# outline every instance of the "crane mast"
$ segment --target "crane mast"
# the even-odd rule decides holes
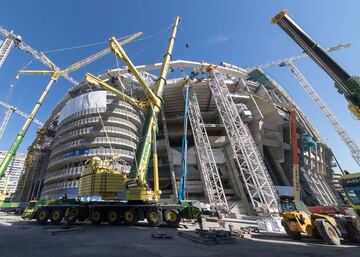
[[[31,54],[33,57],[42,63],[46,66],[52,69],[56,69],[60,70],[59,68],[54,65],[50,64],[47,57],[43,54],[38,52],[32,48],[24,42],[22,40],[21,36],[17,35],[14,34],[12,30],[11,33],[2,27],[0,27],[0,34],[7,38],[5,40],[3,43],[0,48],[0,69],[4,62],[13,47],[15,46],[27,53]],[[64,77],[71,83],[75,85],[79,84],[76,80],[69,76],[70,75],[65,74]]]
[[[18,73],[25,74],[51,75],[50,81],[48,83],[45,89],[42,93],[40,97],[33,108],[32,112],[28,116],[25,122],[17,136],[13,142],[10,148],[0,166],[0,178],[2,177],[6,170],[13,157],[16,153],[28,129],[35,117],[43,101],[47,95],[53,84],[55,82],[62,76],[67,77],[67,74],[81,68],[86,65],[95,60],[103,56],[110,51],[105,50],[106,49],[85,59],[75,63],[63,70],[58,67],[48,58],[43,54],[41,54],[42,58],[47,64],[48,67],[51,67],[51,70],[40,70],[30,71],[22,70]],[[127,43],[134,39],[143,33],[139,32],[129,37],[122,41],[123,44]]]
[[[4,117],[1,123],[0,128],[0,137],[1,139],[4,133],[11,116],[15,110],[10,108],[8,109],[7,109],[4,115]]]
[[[156,141],[157,132],[158,116],[162,107],[162,97],[172,53],[180,18],[176,16],[172,31],[160,70],[160,74],[155,85],[154,91],[149,87],[144,79],[125,52],[120,43],[113,36],[110,40],[110,48],[118,58],[122,59],[126,64],[128,69],[135,77],[146,94],[147,99],[140,101],[129,96],[109,85],[90,73],[86,73],[86,81],[93,84],[110,91],[114,93],[125,101],[142,109],[145,113],[145,120],[142,133],[142,138],[136,152],[135,160],[130,170],[129,177],[127,184],[126,199],[132,201],[145,201],[158,200],[160,197],[158,165],[158,161]],[[146,179],[151,153],[153,153],[153,173],[154,187],[152,191],[147,188]]]
[[[283,64],[289,68],[305,91],[312,99],[334,128],[339,136],[351,151],[352,156],[360,167],[360,148],[356,142],[341,124],[341,123],[335,116],[320,97],[315,90],[311,85],[305,78],[303,75],[291,61],[288,61]]]
[[[272,23],[279,25],[321,68],[335,81],[335,86],[338,90],[339,93],[343,94],[349,103],[348,107],[357,118],[360,119],[360,77],[352,76],[337,63],[315,42],[286,14],[288,13],[285,9],[272,18]]]
[[[8,109],[5,112],[4,117],[1,123],[0,128],[0,138],[2,138],[11,116],[14,113],[18,114],[21,116],[28,119],[29,115],[15,107],[8,104],[2,101],[0,101],[0,105]],[[33,122],[41,127],[43,126],[43,123],[37,119],[34,119]]]
[[[6,59],[15,43],[14,44],[14,39],[10,37],[7,37],[3,43],[0,48],[0,68],[1,68]]]
[[[309,57],[307,54],[303,54],[295,56],[294,56],[278,60],[269,62],[270,63],[261,64],[250,67],[244,68],[249,71],[257,68],[266,69],[264,68],[269,68],[277,66],[281,66],[284,62],[290,61],[293,62]],[[332,52],[343,49],[351,47],[351,43],[348,43],[342,44],[341,43],[336,46],[335,46],[325,49],[326,52]]]

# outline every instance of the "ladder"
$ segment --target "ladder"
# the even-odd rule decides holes
[[[198,159],[200,165],[201,171],[200,173],[205,187],[205,194],[211,206],[220,211],[227,212],[229,209],[222,183],[216,164],[215,160],[207,133],[206,128],[201,115],[200,109],[196,95],[194,91],[190,89],[189,102],[189,116]]]
[[[259,214],[262,212],[260,208],[265,208],[271,214],[278,214],[278,199],[276,190],[258,150],[255,142],[246,124],[242,121],[235,104],[229,94],[230,94],[222,76],[218,71],[212,70],[210,72],[212,79],[209,84],[216,105],[230,142],[231,147],[233,151],[233,157],[239,171],[248,195],[249,199],[254,210]]]
[[[1,68],[5,60],[9,54],[11,49],[14,45],[14,40],[10,37],[8,37],[2,44],[0,48],[0,68]]]

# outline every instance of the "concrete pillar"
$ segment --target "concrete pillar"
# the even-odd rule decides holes
[[[173,162],[170,145],[168,132],[166,120],[165,111],[163,107],[161,110],[161,115],[164,133],[164,136],[166,148],[168,159],[168,163],[170,172],[170,176],[171,180],[173,194],[175,199],[177,199],[178,195],[176,180],[176,177]]]

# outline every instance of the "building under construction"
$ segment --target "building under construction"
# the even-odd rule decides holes
[[[255,210],[256,206],[270,207],[274,205],[278,194],[291,194],[292,172],[288,106],[295,106],[298,119],[298,140],[300,155],[300,177],[302,194],[305,204],[312,205],[335,204],[340,200],[328,181],[334,171],[331,151],[312,124],[308,120],[294,101],[281,86],[259,69],[249,71],[224,63],[216,67],[219,72],[210,77],[205,69],[209,64],[178,60],[171,62],[172,79],[168,79],[163,98],[164,106],[159,124],[158,145],[161,197],[175,199],[178,193],[183,135],[183,121],[185,105],[184,78],[191,78],[189,98],[188,152],[187,159],[188,171],[186,191],[188,199],[196,199],[211,205],[224,204],[236,215],[249,215],[262,210]],[[130,169],[141,134],[141,130],[144,118],[141,111],[110,93],[83,82],[71,89],[61,102],[57,105],[29,149],[26,161],[26,170],[18,188],[18,193],[23,200],[46,198],[77,197],[78,180],[86,161],[95,156],[105,158],[115,155],[119,157],[119,167],[126,171]],[[142,97],[144,93],[135,78],[125,68],[113,70],[102,76],[102,80],[135,97]],[[149,85],[154,85],[156,77],[150,73],[160,68],[160,64],[138,66]],[[206,174],[216,174],[219,178],[208,178]],[[147,180],[152,181],[151,172]]]
[[[21,153],[17,153],[8,168],[5,174],[5,176],[0,179],[0,191],[3,195],[8,196],[9,196],[14,193],[15,193],[19,180],[21,176],[24,172],[24,163],[26,156],[26,155]],[[0,161],[4,160],[3,159],[6,154],[6,152],[2,151],[0,151]]]

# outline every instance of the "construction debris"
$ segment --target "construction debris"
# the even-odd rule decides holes
[[[232,235],[230,231],[228,231],[216,228],[211,228],[208,230],[200,230],[198,229],[194,231],[183,231],[179,232],[179,235],[183,237],[191,240],[198,243],[207,244],[225,244],[234,243],[237,239]]]
[[[252,233],[258,233],[260,232],[258,228],[254,226],[250,226],[238,229],[234,229],[233,225],[229,225],[229,228],[231,235],[243,238],[248,238],[246,239],[252,238]]]
[[[157,231],[154,233],[152,233],[151,237],[156,240],[161,239],[173,239],[173,236],[168,235],[166,232],[162,231]]]
[[[58,235],[67,234],[71,234],[83,232],[83,229],[77,226],[74,226],[62,225],[60,226],[49,226],[42,228],[48,230],[48,234],[53,236]]]

